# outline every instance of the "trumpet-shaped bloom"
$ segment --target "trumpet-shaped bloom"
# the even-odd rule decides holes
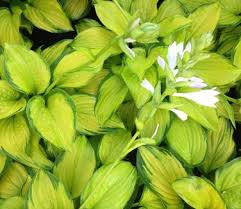
[[[154,88],[152,84],[146,79],[144,79],[141,84],[141,86],[153,94],[154,94]]]
[[[188,86],[194,88],[201,88],[199,89],[206,87],[207,87],[207,86],[206,82],[205,84],[203,80],[197,77],[186,78],[182,77],[177,77],[176,80],[177,84],[179,82],[189,82]]]
[[[215,104],[220,100],[216,97],[221,93],[213,89],[210,89],[206,90],[201,90],[196,92],[180,93],[174,93],[173,96],[180,97],[182,97],[193,101],[201,105],[209,107],[216,107],[216,105]]]
[[[182,121],[186,121],[188,119],[188,115],[184,112],[180,110],[175,109],[171,109],[171,111],[177,115]]]

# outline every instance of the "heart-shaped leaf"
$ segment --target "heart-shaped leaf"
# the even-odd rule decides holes
[[[75,112],[75,108],[74,104],[72,100],[64,91],[60,90],[53,90],[48,94],[47,98],[40,96],[36,96],[31,99],[28,103],[27,108],[27,113],[29,122],[34,129],[46,140],[53,144],[57,147],[64,149],[69,149],[75,137],[75,119],[76,121]]]
[[[10,84],[17,90],[26,94],[40,94],[44,92],[48,86],[50,81],[50,72],[48,67],[46,64],[38,54],[22,46],[18,45],[10,45],[6,44],[4,48],[5,68],[4,72],[7,79]]]

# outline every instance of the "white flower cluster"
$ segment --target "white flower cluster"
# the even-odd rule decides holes
[[[158,57],[157,61],[160,67],[164,70],[170,70],[172,73],[176,83],[183,82],[187,82],[187,86],[199,89],[198,91],[185,93],[175,93],[171,96],[180,97],[182,97],[193,101],[201,105],[214,108],[216,107],[216,103],[220,100],[216,97],[220,94],[215,88],[209,89],[202,89],[208,86],[207,85],[202,79],[201,79],[197,77],[186,78],[182,77],[178,77],[179,70],[177,67],[177,63],[178,57],[182,60],[186,52],[191,53],[192,48],[191,43],[188,43],[185,48],[183,43],[178,44],[175,42],[169,46],[167,55],[166,60],[160,56]],[[180,110],[176,109],[171,109],[171,111],[177,115],[182,121],[187,120],[188,116],[186,113]],[[150,82],[146,79],[144,79],[141,84],[141,86],[145,88],[153,94],[154,92],[154,88]]]

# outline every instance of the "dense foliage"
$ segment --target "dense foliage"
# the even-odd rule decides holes
[[[241,76],[241,0],[109,0],[4,0],[0,4],[0,209],[128,209],[132,208],[147,209],[241,209],[241,161],[238,141],[234,140],[233,133],[238,131],[241,114],[240,84]],[[57,42],[48,44],[47,33],[56,38]]]

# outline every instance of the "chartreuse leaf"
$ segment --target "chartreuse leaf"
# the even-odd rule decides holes
[[[8,81],[0,80],[0,119],[6,118],[11,116],[15,114],[24,110],[26,105],[26,100],[23,98],[21,98],[21,95],[12,88],[11,85],[10,85],[6,82]]]
[[[152,102],[150,102],[146,104],[141,108],[135,121],[136,122],[136,126],[137,128],[140,132],[141,137],[145,137],[154,139],[156,142],[158,144],[162,142],[164,138],[164,134],[166,130],[170,123],[170,116],[169,111],[165,110],[158,109],[154,106]]]
[[[26,120],[24,116],[20,114],[19,114],[9,118],[0,120],[0,147],[6,152],[11,155],[11,157],[15,158],[24,153],[25,153],[28,144],[30,139],[30,131]]]
[[[130,14],[116,5],[114,2],[110,1],[100,1],[96,4],[95,5],[95,9],[98,17],[103,24],[109,29],[114,32],[118,35],[123,35],[126,31],[128,28],[129,22],[131,18]]]
[[[33,23],[33,25],[41,29],[54,33],[58,33],[65,32],[73,30],[73,29],[69,20],[66,16],[62,9],[57,0],[31,0],[30,3],[26,3],[25,5],[25,9],[23,11],[24,16],[31,22]]]
[[[28,209],[40,209],[38,208],[47,209],[74,209],[73,203],[71,199],[69,197],[65,189],[64,185],[60,182],[59,182],[57,178],[51,174],[42,170],[40,170],[33,179],[31,187],[29,190],[27,198],[27,202],[26,204]]]
[[[10,45],[6,44],[4,48],[5,68],[4,72],[7,79],[10,84],[17,90],[26,94],[40,94],[44,92],[48,86],[50,81],[50,72],[48,67],[38,54],[22,46],[18,45]]]
[[[216,129],[218,125],[218,117],[215,108],[207,107],[200,105],[192,101],[188,100],[184,98],[176,97],[170,97],[173,104],[178,105],[178,109],[186,113],[191,118],[200,124],[208,129],[216,130]]]
[[[215,185],[218,190],[221,194],[228,208],[229,209],[239,209],[241,206],[241,186],[240,188],[241,182],[241,158],[237,158],[232,161],[228,163],[227,163],[222,167],[217,170],[215,174]]]
[[[208,32],[213,32],[216,27],[219,20],[220,14],[220,8],[218,3],[214,3],[216,4],[205,5],[199,8],[193,13],[189,16],[189,19],[192,20],[192,24],[189,30],[188,31],[188,38],[197,37]]]
[[[143,78],[143,80],[140,80],[136,74],[132,72],[127,68],[124,68],[121,75],[127,86],[134,100],[137,107],[138,108],[142,107],[151,97],[152,95],[152,93],[143,87],[142,88],[141,84],[144,79],[148,80],[153,87],[155,87],[157,83],[157,71],[155,67],[150,67],[152,68],[147,69],[145,74]]]
[[[61,156],[53,170],[53,174],[58,177],[60,181],[64,184],[66,188],[71,194],[72,198],[76,198],[80,195],[94,171],[96,164],[95,153],[91,145],[85,137],[81,136],[76,139],[71,148],[70,151],[67,151]]]
[[[18,161],[30,167],[36,168],[50,169],[52,169],[53,165],[53,164],[47,157],[46,153],[45,153],[43,148],[39,143],[40,139],[36,134],[32,134],[28,149],[26,153],[19,154],[16,158]]]
[[[75,107],[73,102],[69,96],[65,92],[61,90],[52,90],[45,98],[41,96],[36,96],[30,99],[27,106],[27,111],[28,119],[32,127],[46,140],[50,142],[59,148],[65,149],[69,149],[75,137],[75,122],[76,118]]]
[[[31,179],[24,167],[20,164],[16,163],[12,163],[5,171],[1,177],[0,180],[0,197],[4,199],[10,198],[16,196],[21,196],[25,195],[29,187],[29,186]]]
[[[116,111],[125,98],[126,94],[127,96],[128,89],[125,84],[123,80],[119,76],[115,75],[112,75],[112,76],[105,80],[100,87],[98,94],[97,101],[95,108],[95,113],[98,120],[101,124],[104,124]]]
[[[94,95],[96,96],[98,92],[100,86],[104,80],[110,73],[108,70],[104,69],[102,69],[102,70],[98,72],[88,81],[87,85],[86,85],[79,89],[79,92],[82,93],[88,94],[90,95]]]
[[[19,30],[20,25],[16,22],[16,18],[18,21],[20,20],[21,12],[18,11],[13,13],[7,8],[0,8],[0,45],[4,45],[5,43],[14,44],[22,44],[24,43],[23,39]]]
[[[99,168],[94,174],[83,191],[80,202],[80,209],[88,208],[89,209],[119,209],[124,207],[130,198],[135,188],[136,183],[137,179],[137,173],[135,168],[128,162],[121,162],[107,165],[105,165]]]
[[[240,1],[238,0],[219,0],[222,9],[222,13],[219,24],[222,26],[232,25],[236,25],[241,22],[241,18],[240,14],[241,10]]]
[[[14,196],[16,197],[9,198],[5,200],[2,202],[0,202],[0,205],[1,209],[24,209],[24,199],[22,197]]]
[[[154,22],[158,23],[165,19],[165,18],[172,17],[176,15],[178,15],[185,16],[185,12],[183,10],[182,6],[178,0],[165,0],[160,6],[158,10],[156,15],[153,20]]]
[[[79,33],[83,31],[92,27],[102,27],[102,25],[97,21],[93,19],[85,18],[84,19],[80,19],[76,25],[75,24],[75,28],[77,32],[78,33]]]
[[[143,207],[143,209],[166,209],[166,207],[164,202],[158,195],[151,191],[148,187],[144,187],[144,189],[140,200],[139,205]]]
[[[241,40],[240,40],[235,49],[234,60],[233,61],[234,65],[240,68],[241,68]]]
[[[4,154],[0,152],[0,176],[3,171],[6,165],[7,161],[7,156]]]
[[[174,189],[182,199],[186,202],[192,207],[198,209],[226,209],[225,203],[217,191],[212,184],[203,179],[199,177],[193,176],[189,176],[191,177],[187,177],[181,178],[175,181],[172,185]]]
[[[46,62],[51,66],[55,64],[64,52],[68,46],[72,41],[71,39],[64,39],[44,49],[41,53],[41,55]]]
[[[121,7],[127,11],[130,11],[132,2],[132,0],[117,0],[117,1],[120,5]]]
[[[167,36],[178,31],[190,26],[192,22],[191,20],[183,16],[179,15],[174,15],[176,16],[171,16],[166,18],[162,21],[161,21],[159,25],[160,25],[160,36],[163,37]]]
[[[223,118],[219,118],[218,127],[219,128],[215,131],[209,131],[208,133],[207,148],[207,152],[204,161],[202,162],[201,169],[206,173],[208,173],[219,167],[224,165],[228,160],[234,151],[235,145],[234,141],[233,140],[233,130],[232,126],[229,121]]]
[[[122,130],[117,130],[117,131],[106,134],[103,136],[101,142],[99,146],[99,157],[103,165],[104,164],[108,164],[113,163],[118,160],[120,160],[123,156],[122,157],[123,151],[128,147],[126,146],[130,143],[131,137],[131,133],[128,131],[124,129]]]
[[[138,149],[137,164],[138,171],[140,174],[145,184],[161,198],[164,202],[167,208],[180,209],[184,207],[182,200],[178,196],[171,186],[174,181],[178,178],[187,176],[187,174],[181,163],[168,151],[164,149],[159,149],[154,146],[143,146]]]
[[[84,15],[89,6],[90,2],[89,0],[61,0],[62,6],[67,16],[71,18],[72,20],[76,20],[80,18],[80,17]]]
[[[100,51],[106,47],[110,47],[109,51],[111,54],[115,54],[121,52],[120,48],[118,47],[117,43],[117,41],[115,45],[111,46],[111,42],[112,42],[116,35],[112,32],[108,30],[103,27],[98,27],[91,27],[79,33],[75,38],[72,44],[71,45],[74,49],[78,50],[83,48],[88,49],[94,54],[98,54]]]
[[[126,128],[131,131],[134,131],[135,127],[135,121],[137,114],[138,110],[133,101],[134,100],[132,100],[122,103],[118,109],[117,114],[123,122],[124,123]]]
[[[126,58],[125,63],[128,69],[129,70],[135,74],[140,80],[142,80],[144,75],[145,75],[147,69],[151,67],[156,61],[156,58],[158,57],[154,57],[154,55],[150,53],[148,57],[145,49],[141,48],[133,48],[135,49],[131,49],[135,52],[135,57],[132,59],[128,57]],[[154,51],[153,49],[152,53]]]
[[[217,2],[217,0],[194,0],[196,1],[188,0],[180,0],[178,1],[182,4],[184,8],[190,12],[192,12],[196,9],[202,6],[202,5],[206,5]]]
[[[220,55],[213,53],[209,55],[209,57],[200,61],[194,65],[190,71],[191,72],[197,76],[201,78],[207,83],[210,85],[217,86],[222,86],[232,84],[239,79],[241,72],[241,70],[232,65],[229,61]]]
[[[58,86],[60,87],[69,88],[75,88],[85,86],[91,78],[95,75],[98,70],[99,72],[99,67],[91,66],[91,64],[94,60],[92,56],[84,50],[79,50],[81,51],[75,51],[63,57],[57,65],[53,73],[53,83]]]
[[[124,128],[123,124],[118,117],[114,114],[110,119],[106,121],[106,123],[102,126],[97,119],[94,110],[94,108],[96,104],[96,98],[93,96],[82,94],[77,94],[72,96],[72,98],[75,104],[77,113],[77,131],[81,133],[82,134],[93,135],[96,133],[104,133],[117,128]]]
[[[157,12],[157,6],[158,0],[152,0],[148,1],[144,0],[133,0],[132,4],[131,5],[131,11],[133,14],[137,12],[139,15],[143,23],[144,22],[151,22],[152,19],[156,16]]]
[[[207,144],[206,133],[204,129],[196,122],[190,119],[186,121],[181,121],[179,118],[175,117],[172,122],[166,136],[167,138],[167,142],[171,150],[172,150],[180,156],[180,158],[184,160],[188,165],[193,166],[200,164],[203,160],[205,156],[207,148]]]

